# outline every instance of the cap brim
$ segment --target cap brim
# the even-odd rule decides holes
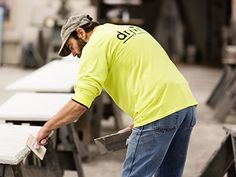
[[[61,47],[58,53],[59,56],[64,57],[70,55],[71,52],[65,45],[70,35],[68,35],[65,39],[61,46]]]

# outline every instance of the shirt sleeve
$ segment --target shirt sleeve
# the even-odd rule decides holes
[[[105,51],[94,47],[88,46],[84,46],[83,52],[81,58],[80,57],[81,63],[80,70],[78,74],[77,81],[74,87],[75,94],[74,95],[72,99],[88,107],[89,108],[94,100],[101,92],[105,81],[107,77],[108,70],[108,66],[106,57],[105,52],[98,52],[101,51]]]

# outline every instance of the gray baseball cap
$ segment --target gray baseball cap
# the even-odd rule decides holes
[[[66,56],[70,54],[71,52],[65,45],[71,33],[79,27],[80,27],[92,21],[92,18],[88,15],[74,15],[76,16],[72,16],[67,19],[63,25],[61,31],[61,36],[62,44],[60,49],[58,53],[60,57],[61,56]]]

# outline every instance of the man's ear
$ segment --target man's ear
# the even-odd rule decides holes
[[[86,36],[86,32],[83,30],[85,29],[83,29],[79,27],[79,28],[76,29],[76,30],[78,37],[84,40],[85,40]]]

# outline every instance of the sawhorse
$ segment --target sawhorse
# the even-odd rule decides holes
[[[227,135],[220,147],[213,155],[201,173],[202,174],[198,177],[222,177],[226,174],[230,177],[235,177],[236,175],[236,125],[226,125],[228,126],[224,126],[224,131],[225,129]]]
[[[224,95],[229,87],[233,79],[236,74],[235,65],[231,64],[225,64],[224,70],[223,74],[215,87],[207,101],[207,105],[208,105],[214,109],[221,100],[223,97],[224,99]]]

